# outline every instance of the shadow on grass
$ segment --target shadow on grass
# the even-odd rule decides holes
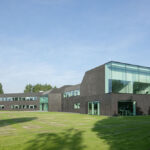
[[[97,133],[98,137],[101,139],[105,140],[110,147],[110,149],[108,150],[150,150],[150,130],[149,132],[150,126],[150,117],[110,117],[107,119],[101,120],[95,123],[94,127],[92,130]]]
[[[77,130],[71,129],[67,130],[63,131],[65,132],[57,133],[43,133],[39,134],[32,140],[26,143],[28,146],[24,149],[27,150],[82,150],[86,147],[82,145],[82,132]]]
[[[24,117],[22,118],[14,118],[10,119],[0,120],[0,127],[3,127],[9,125],[20,123],[31,121],[37,119],[36,117]]]

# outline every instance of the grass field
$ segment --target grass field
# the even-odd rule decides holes
[[[94,116],[77,114],[67,113],[36,112],[0,112],[0,150],[150,150],[150,116],[132,117],[114,117]]]

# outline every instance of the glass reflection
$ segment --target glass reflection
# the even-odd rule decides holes
[[[111,62],[105,65],[105,93],[112,93],[110,92],[117,93],[126,93],[143,94],[150,94],[150,68],[143,67],[132,65],[125,64],[121,63],[113,62]]]

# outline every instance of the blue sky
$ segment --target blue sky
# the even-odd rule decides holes
[[[80,83],[84,75],[85,71],[111,60],[119,61],[141,65],[150,66],[150,0],[0,0],[0,82],[3,84],[4,92],[8,93],[15,92],[23,92],[25,85],[29,83],[33,84],[40,83],[49,83],[58,87],[59,87],[65,84],[76,84]]]

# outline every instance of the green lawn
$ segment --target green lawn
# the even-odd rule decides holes
[[[114,117],[94,116],[77,114],[67,113],[36,112],[0,112],[0,150],[150,150],[150,116],[132,117]]]

